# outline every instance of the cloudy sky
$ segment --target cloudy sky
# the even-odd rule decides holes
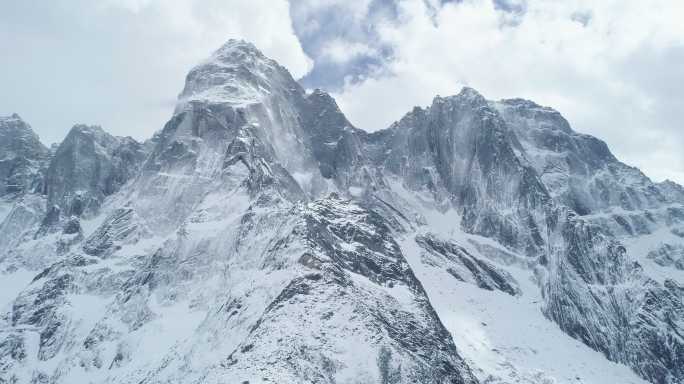
[[[98,124],[114,134],[146,139],[168,120],[188,69],[228,39],[236,37],[252,41],[267,54],[286,66],[308,88],[322,88],[334,94],[344,112],[355,125],[366,130],[382,130],[416,105],[427,106],[435,95],[456,94],[464,84],[476,88],[489,99],[524,97],[555,108],[565,115],[576,130],[605,139],[618,157],[629,164],[639,167],[657,181],[669,178],[684,184],[684,124],[679,114],[684,111],[684,3],[680,0],[385,0],[55,0],[0,0],[0,115],[19,113],[49,143],[60,141],[74,123]]]

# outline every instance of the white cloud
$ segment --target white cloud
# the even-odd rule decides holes
[[[334,8],[346,16],[351,16],[351,18],[358,21],[362,20],[367,16],[372,0],[294,0],[296,3],[296,9],[303,13],[302,17],[315,18],[319,12],[330,8]]]
[[[139,38],[150,38],[155,43],[168,38],[167,44],[180,46],[177,55],[183,58],[187,57],[196,62],[218,48],[229,38],[242,38],[250,41],[256,45],[266,54],[287,67],[296,78],[302,77],[311,69],[312,61],[303,53],[299,41],[292,28],[288,3],[284,0],[114,0],[108,0],[100,5],[100,16],[104,18],[111,17],[109,10],[118,8],[130,11],[131,21]]]
[[[489,98],[524,97],[558,109],[578,131],[592,134],[606,140],[620,158],[641,168],[656,179],[672,178],[682,182],[684,134],[674,112],[684,110],[684,94],[667,88],[669,83],[682,84],[684,77],[681,67],[684,49],[684,24],[678,19],[684,12],[684,3],[676,0],[666,1],[613,0],[598,2],[577,0],[573,1],[530,0],[524,3],[525,14],[514,16],[496,7],[493,1],[465,0],[428,8],[423,0],[402,0],[399,7],[399,20],[382,24],[378,30],[381,41],[393,48],[393,58],[385,68],[392,76],[370,76],[365,81],[349,84],[336,96],[342,108],[356,124],[365,129],[376,130],[385,127],[416,105],[428,105],[435,94],[454,94],[464,85],[472,86]],[[653,78],[663,79],[661,86],[653,85]]]
[[[318,58],[319,58],[341,64],[346,63],[360,56],[369,57],[377,57],[377,52],[366,44],[346,41],[342,39],[334,39],[329,41],[322,47],[321,52]]]

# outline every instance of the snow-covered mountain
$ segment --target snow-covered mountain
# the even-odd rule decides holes
[[[306,92],[286,70],[247,42],[231,40],[189,73],[172,118],[146,143],[110,135],[98,127],[76,125],[60,145],[48,151],[17,114],[0,121],[0,383],[667,383],[684,383],[684,188],[672,182],[657,183],[616,159],[601,140],[574,132],[559,112],[523,99],[490,101],[469,87],[450,97],[436,97],[428,108],[415,108],[386,130],[368,133],[351,125],[330,95],[318,90]]]

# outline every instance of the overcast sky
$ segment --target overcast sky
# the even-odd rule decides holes
[[[603,138],[622,161],[639,167],[656,181],[669,178],[684,184],[684,125],[680,114],[684,111],[684,1],[678,0],[460,0],[108,0],[0,0],[0,115],[19,113],[47,143],[59,142],[75,123],[98,124],[112,133],[146,139],[168,120],[188,69],[230,38],[243,38],[256,44],[261,50],[287,67],[308,88],[322,88],[332,93],[350,120],[359,127],[370,131],[385,128],[416,105],[428,106],[434,96],[456,94],[464,84],[475,88],[489,99],[524,97],[559,110],[577,131]]]

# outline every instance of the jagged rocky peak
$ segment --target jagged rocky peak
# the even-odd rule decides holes
[[[124,138],[112,136],[99,126],[75,125],[56,151],[48,168],[46,180],[46,191],[49,206],[57,206],[67,216],[95,213],[106,196],[111,195],[136,174],[145,155],[144,145],[129,137]]]
[[[676,183],[668,179],[658,184],[659,188],[662,192],[670,201],[674,201],[684,203],[684,187]]]
[[[77,124],[72,127],[63,142],[63,143],[70,144],[80,140],[91,141],[103,147],[110,147],[118,143],[118,139],[105,131],[100,126],[94,125]],[[64,150],[66,148],[63,144],[60,149]]]
[[[0,197],[7,195],[16,195],[40,187],[39,173],[43,163],[49,155],[49,151],[40,141],[38,136],[27,123],[23,121],[19,115],[14,114],[4,117],[0,115]]]
[[[453,207],[459,210],[463,216],[462,225],[467,231],[498,239],[512,248],[536,254],[539,250],[540,241],[537,237],[537,225],[524,225],[531,215],[541,215],[549,200],[548,193],[535,172],[522,154],[522,150],[516,136],[498,113],[481,94],[471,88],[465,88],[455,96],[436,98],[425,113],[415,109],[407,117],[391,128],[394,132],[388,145],[391,149],[383,164],[386,169],[403,177],[405,184],[415,191],[429,193],[442,207]]]
[[[511,99],[504,99],[497,102],[491,102],[492,106],[498,109],[504,116],[508,113],[515,113],[523,117],[534,120],[539,122],[538,129],[544,129],[559,130],[563,132],[569,133],[573,132],[567,120],[559,112],[552,108],[539,105],[533,101],[520,98],[515,98]]]
[[[313,90],[306,96],[308,101],[313,105],[319,107],[319,109],[325,109],[332,108],[336,112],[341,112],[339,108],[335,99],[327,92],[319,88]]]
[[[517,98],[489,102],[491,106],[499,112],[502,117],[523,143],[527,142],[526,149],[534,155],[538,153],[533,149],[537,149],[555,152],[571,152],[581,150],[589,151],[592,159],[587,160],[599,163],[617,160],[610,151],[606,143],[592,136],[578,133],[573,130],[567,120],[555,109],[541,105],[529,100]]]
[[[466,87],[456,95],[445,97],[436,97],[426,111],[417,107],[391,128],[394,132],[391,145],[393,151],[389,154],[390,169],[405,173],[406,167],[413,168],[409,173],[415,173],[415,177],[428,181],[434,187],[438,186],[435,177],[442,179],[439,183],[457,198],[468,198],[462,193],[469,193],[462,188],[469,187],[474,172],[486,176],[493,167],[509,167],[504,175],[514,172],[521,166],[523,159],[516,155],[517,141],[496,111],[491,107],[486,99],[474,89]],[[413,157],[415,161],[402,164],[404,156]]]
[[[43,156],[47,155],[48,150],[40,141],[39,137],[32,129],[18,114],[15,113],[9,116],[0,116],[0,158],[7,158],[11,156],[29,156],[34,155]]]
[[[140,192],[135,207],[145,219],[155,222],[152,229],[171,232],[208,194],[218,190],[246,192],[251,199],[299,201],[304,197],[301,186],[308,190],[317,188],[321,178],[311,155],[308,138],[302,123],[306,118],[307,101],[305,93],[285,68],[265,56],[251,44],[237,40],[231,40],[189,72],[174,115],[154,140],[154,147],[143,167],[143,172],[136,182],[136,187]],[[163,217],[158,215],[158,211],[173,211]]]
[[[307,98],[306,93],[285,68],[266,56],[250,43],[239,40],[230,40],[202,63],[191,70],[187,76],[185,87],[180,96],[174,116],[165,127],[150,158],[145,167],[146,171],[180,172],[186,175],[201,173],[206,177],[211,177],[226,171],[228,166],[248,163],[250,172],[258,170],[251,165],[264,161],[273,169],[280,168],[296,178],[309,195],[314,196],[329,189],[329,184],[323,180],[311,143],[317,122],[313,121],[313,110],[320,107],[323,100],[319,103]],[[248,162],[234,162],[234,148],[248,149],[249,156],[240,157]],[[345,120],[340,112],[333,120]],[[281,184],[291,184],[283,178]],[[249,176],[254,182],[255,173]],[[333,109],[338,110],[332,101]],[[323,120],[330,120],[323,115]]]
[[[479,130],[479,125],[484,124],[491,128],[501,131],[506,130],[500,116],[487,99],[475,89],[468,87],[463,87],[459,93],[451,96],[444,97],[440,96],[436,96],[428,109],[428,113],[431,115],[430,119],[435,120],[441,120],[445,128],[452,131],[466,131],[472,128]]]
[[[352,167],[360,162],[362,145],[361,140],[366,136],[365,132],[354,127],[339,108],[333,97],[319,89],[317,89],[307,96],[307,106],[305,110],[304,129],[310,139],[313,155],[318,164],[322,177],[335,179],[343,184],[347,184],[347,180],[341,180],[339,176],[348,175]]]
[[[464,86],[458,94],[451,96],[445,97],[444,99],[457,101],[462,102],[469,102],[475,104],[485,104],[487,101],[482,94],[472,87]],[[438,100],[444,98],[438,96],[434,99]]]
[[[315,89],[305,97],[309,104],[311,116],[314,119],[321,119],[325,117],[333,117],[338,120],[337,122],[339,126],[338,129],[347,126],[351,126],[344,115],[339,108],[334,98],[326,92],[320,89]]]
[[[549,190],[557,199],[580,214],[585,215],[616,207],[627,210],[635,210],[655,207],[667,201],[669,197],[638,169],[620,162],[612,153],[605,142],[595,137],[575,132],[560,113],[551,108],[541,106],[531,101],[520,99],[509,99],[490,103],[497,110],[521,143],[525,156],[534,167]]]
[[[236,105],[247,105],[261,102],[273,93],[285,95],[294,93],[302,97],[304,91],[285,68],[259,51],[254,45],[243,40],[235,40],[231,39],[206,60],[191,70],[187,76],[185,87],[179,97],[179,101],[176,111],[182,111],[189,102],[197,102]]]
[[[551,108],[541,106],[532,101],[521,99],[508,99],[489,103],[497,110],[508,125],[522,143],[529,158],[533,160],[548,160],[550,155],[554,154],[577,157],[572,159],[568,165],[571,172],[591,173],[611,162],[618,162],[610,151],[606,143],[592,136],[578,133],[573,130],[566,119],[557,111]],[[543,168],[549,164],[541,164],[537,161],[535,165],[540,173],[545,173],[549,170]]]

